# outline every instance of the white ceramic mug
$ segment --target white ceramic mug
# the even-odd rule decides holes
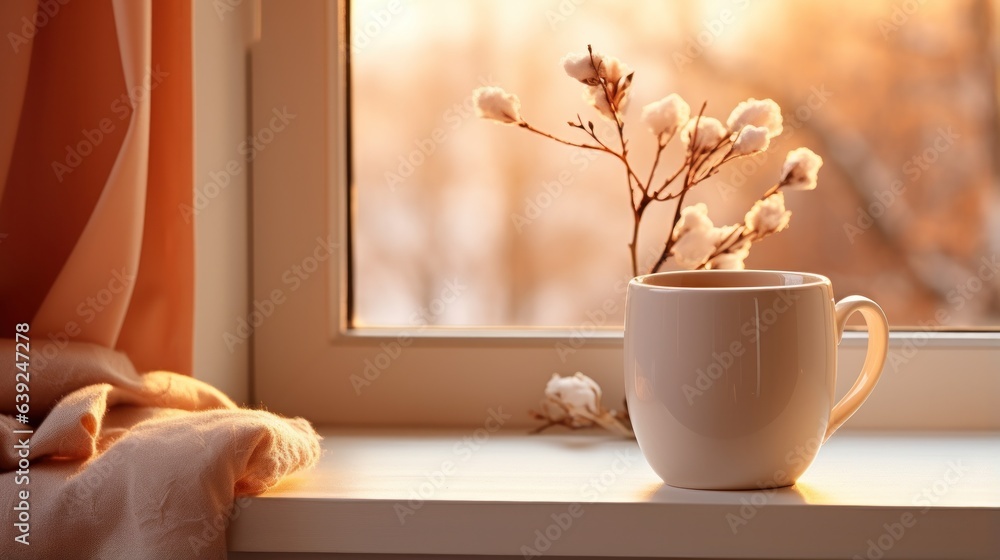
[[[751,489],[792,485],[813,461],[821,444],[860,407],[872,391],[882,371],[888,347],[888,323],[879,305],[864,297],[851,296],[834,303],[831,280],[816,274],[772,271],[693,271],[661,273],[637,277],[628,285],[625,326],[625,380],[628,408],[640,449],[656,473],[669,485],[697,489]],[[849,315],[860,310],[869,328],[868,350],[860,377],[841,400],[834,405],[837,347]]]

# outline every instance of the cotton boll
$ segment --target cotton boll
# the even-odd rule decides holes
[[[621,79],[631,73],[631,68],[620,60],[613,56],[601,56],[600,76],[606,79],[609,83],[617,85],[621,82]]]
[[[718,119],[710,117],[690,118],[682,131],[682,141],[687,145],[689,150],[696,153],[712,149],[728,134],[727,130]],[[696,144],[692,148],[691,143],[693,136]],[[697,126],[697,134],[694,133]]]
[[[617,85],[623,77],[629,74],[631,70],[628,66],[614,56],[604,55],[594,52],[592,56],[590,53],[569,53],[560,60],[565,72],[571,77],[589,86],[599,85],[599,78],[605,78],[609,84]]]
[[[642,121],[646,123],[650,130],[655,136],[672,135],[690,119],[690,107],[678,94],[674,93],[647,105],[643,108],[641,117]]]
[[[584,88],[583,94],[584,100],[600,112],[601,115],[613,121],[616,119],[607,98],[607,96],[602,85],[595,86],[588,86]]]
[[[520,114],[520,99],[515,95],[507,92],[500,87],[488,86],[476,89],[473,94],[473,100],[476,110],[477,116],[503,123],[517,123],[522,122]]]
[[[713,270],[745,270],[744,260],[748,255],[750,251],[736,253],[725,253],[717,256],[710,261],[706,268]]]
[[[673,236],[676,241],[672,247],[671,252],[679,266],[688,269],[695,269],[705,262],[711,254],[715,251],[720,240],[720,229],[716,228],[707,214],[707,206],[703,203],[698,203],[681,209],[681,217],[674,229]]]
[[[763,235],[780,232],[789,225],[791,213],[785,209],[784,196],[782,192],[777,192],[762,200],[757,201],[751,209],[745,216],[745,225],[748,231]]]
[[[631,81],[631,69],[615,57],[594,53],[592,62],[589,54],[578,55],[573,53],[563,58],[563,65],[568,75],[584,83],[583,97],[591,105],[599,111],[603,117],[620,124],[612,105],[620,116],[624,113],[628,104]]]
[[[561,377],[557,374],[553,374],[546,387],[545,392],[546,398],[563,404],[571,416],[581,413],[600,414],[600,401],[602,393],[598,384],[592,379],[578,371],[573,377]]]
[[[715,257],[707,264],[706,268],[710,269],[725,270],[741,270],[745,269],[744,261],[749,255],[751,243],[748,239],[734,244],[727,249],[726,252]],[[728,239],[733,232],[735,226],[731,226],[726,228],[722,228],[720,239],[720,243]]]
[[[751,98],[738,104],[736,108],[732,111],[727,121],[727,126],[732,133],[738,133],[748,126],[763,127],[767,129],[771,138],[780,135],[783,129],[782,118],[780,107],[777,103],[770,99],[759,100]]]
[[[689,270],[696,269],[706,261],[717,248],[715,230],[692,230],[681,236],[673,246],[671,252],[679,266]]]
[[[746,155],[762,151],[768,148],[770,139],[769,134],[769,130],[765,127],[761,127],[749,125],[743,128],[735,142],[732,151],[733,154],[739,156]]]
[[[586,86],[583,92],[583,96],[586,101],[601,113],[601,115],[614,122],[616,121],[615,115],[608,101],[608,97],[602,84],[595,86]],[[619,89],[615,87],[609,86],[612,97],[616,102],[618,111],[620,114],[625,112],[628,106],[630,98],[628,94],[628,89]]]
[[[818,172],[823,163],[822,158],[807,148],[801,147],[789,152],[783,165],[780,183],[781,187],[787,190],[813,190],[817,187]]]
[[[688,232],[697,230],[702,231],[706,231],[711,229],[715,226],[712,221],[708,216],[708,206],[704,203],[697,203],[683,208],[678,221],[673,232],[673,238],[678,239]]]
[[[592,62],[590,53],[570,53],[563,57],[561,63],[567,75],[587,85],[593,86],[599,84],[598,74],[594,67],[595,63],[600,66],[602,58],[600,54],[594,53]]]

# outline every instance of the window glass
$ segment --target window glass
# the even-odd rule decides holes
[[[581,96],[581,84],[565,75],[559,59],[587,47],[616,56],[636,71],[624,124],[633,163],[640,175],[648,173],[657,143],[639,119],[642,106],[673,92],[723,122],[737,103],[750,97],[774,99],[784,110],[784,131],[764,157],[740,159],[689,193],[684,205],[705,202],[716,225],[741,222],[746,211],[776,180],[787,151],[805,145],[825,159],[816,191],[786,193],[791,228],[753,245],[747,268],[811,271],[831,277],[838,297],[859,293],[880,302],[894,327],[982,328],[1000,324],[1000,203],[997,144],[996,5],[987,1],[803,2],[795,0],[646,1],[580,0],[365,0],[350,5],[354,325],[543,326],[622,325],[624,286],[631,274],[628,248],[632,218],[622,164],[608,155],[562,145],[512,126],[502,126],[474,116],[472,90],[494,84],[520,96],[522,116],[538,128],[581,143],[589,138],[566,124],[580,116],[613,142],[616,132]],[[661,250],[671,223],[673,203],[662,203],[644,216],[637,255],[644,272]],[[683,155],[676,139],[662,156],[661,173],[676,169]]]

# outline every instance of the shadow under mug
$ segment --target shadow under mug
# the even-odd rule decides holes
[[[754,489],[792,485],[813,461],[820,447],[867,399],[881,374],[888,347],[888,325],[881,307],[867,298],[852,295],[835,303],[830,279],[810,273],[748,270],[667,272],[637,277],[628,286],[625,325],[625,382],[629,413],[641,451],[650,465],[667,485],[698,489]],[[849,316],[861,311],[869,328],[868,349],[861,375],[843,398],[834,404],[838,345]]]

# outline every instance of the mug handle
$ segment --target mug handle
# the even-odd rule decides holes
[[[854,312],[861,312],[867,324],[869,336],[866,356],[861,373],[851,388],[832,410],[827,430],[823,441],[828,440],[837,429],[858,410],[872,392],[881,374],[887,357],[889,334],[888,322],[883,311],[873,300],[860,296],[847,296],[835,304],[835,315],[838,345],[842,337],[848,319]]]

